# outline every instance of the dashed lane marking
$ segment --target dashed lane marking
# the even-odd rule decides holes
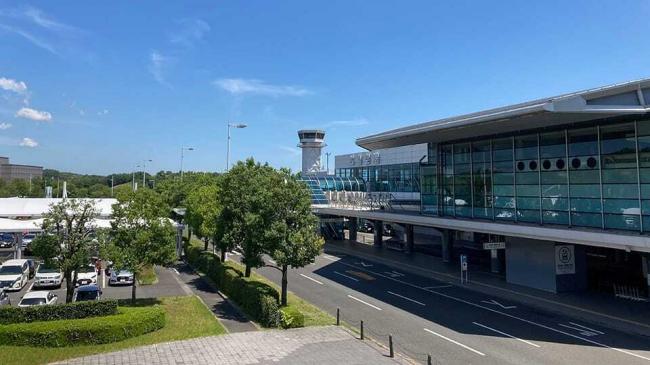
[[[428,290],[441,289],[446,288],[453,287],[453,285],[440,285],[438,286],[432,286],[424,287],[421,289]]]
[[[478,326],[489,330],[500,334],[519,341],[527,344],[537,348],[540,348],[540,346],[536,344],[531,342],[514,336],[501,331],[487,326],[477,322],[471,322],[474,324]]]
[[[466,349],[475,353],[481,356],[485,356],[485,354],[468,346],[461,343],[445,336],[426,328],[424,328],[424,331],[428,332],[443,339],[455,344]]]
[[[315,279],[303,274],[299,274],[299,275],[320,285],[323,285],[323,283]]]
[[[581,335],[589,337],[596,336],[598,335],[598,333],[592,332],[585,329],[571,326],[565,324],[559,323],[558,325],[569,329],[574,330],[581,334]]]
[[[375,280],[375,278],[363,272],[351,270],[346,270],[346,273],[353,275],[364,280],[369,281]]]
[[[374,305],[364,301],[351,295],[346,295],[350,298],[354,300],[364,304],[375,309],[379,311],[383,310],[382,309]]]
[[[354,281],[357,282],[359,282],[359,280],[350,276],[343,274],[337,271],[334,271],[335,274],[339,275]]]
[[[402,295],[390,291],[386,291],[390,294],[398,297],[409,301],[420,305],[423,306],[425,306],[425,304],[416,300],[412,299]]]
[[[588,327],[583,325],[572,322],[568,322],[572,325],[583,328],[591,332],[594,332],[602,335],[605,334],[605,333]]]

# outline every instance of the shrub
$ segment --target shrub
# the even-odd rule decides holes
[[[206,274],[219,288],[224,293],[232,300],[239,305],[242,310],[251,318],[258,322],[265,327],[276,327],[280,325],[279,300],[279,294],[277,290],[266,284],[255,280],[251,278],[245,278],[242,272],[227,262],[222,264],[219,257],[209,252],[202,251],[198,246],[186,245],[185,249],[186,257],[189,263],[199,270]]]
[[[296,308],[292,306],[288,306],[280,308],[280,323],[281,327],[286,329],[289,328],[297,328],[304,327],[304,323],[305,319],[303,314]]]
[[[100,344],[115,342],[148,333],[164,327],[165,323],[165,312],[160,306],[140,308],[119,308],[118,314],[109,316],[80,319],[13,324],[0,326],[0,345],[30,346],[43,347],[59,347]]]
[[[48,321],[70,319],[80,319],[90,317],[97,317],[117,314],[118,308],[118,304],[116,300],[103,300],[99,301],[93,301],[41,306],[25,307],[21,308],[17,307],[0,307],[0,324],[27,323],[41,321]]]

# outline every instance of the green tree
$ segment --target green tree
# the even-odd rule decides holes
[[[92,225],[93,219],[98,216],[98,212],[93,201],[78,199],[67,199],[51,206],[49,211],[44,214],[42,226],[44,234],[37,236],[32,243],[32,249],[35,255],[42,258],[48,263],[58,266],[64,274],[66,285],[66,302],[71,302],[73,297],[77,273],[81,267],[89,264],[90,252],[94,247],[93,238],[94,227]]]
[[[151,189],[140,189],[120,198],[118,202],[113,207],[113,220],[109,238],[102,250],[103,256],[114,262],[115,269],[123,269],[131,271],[134,276],[134,283],[132,287],[132,302],[136,300],[137,274],[142,268],[152,265],[169,265],[175,261],[175,230],[167,217],[169,213],[169,208],[161,196]]]
[[[214,241],[217,231],[217,219],[220,210],[219,193],[219,186],[216,180],[207,184],[196,187],[189,192],[186,201],[187,208],[185,217],[186,221],[196,235],[204,240],[205,245],[204,249],[208,250],[208,240],[211,239]],[[225,258],[222,252],[222,259],[226,259]]]
[[[311,195],[306,186],[300,182],[286,170],[276,171],[267,177],[267,186],[271,194],[267,195],[268,200],[265,205],[266,212],[265,250],[275,261],[277,266],[268,265],[278,269],[282,272],[281,289],[281,305],[286,306],[287,302],[288,276],[287,278],[288,267],[297,268],[303,267],[313,262],[315,258],[321,251],[324,241],[317,232],[318,226],[318,219],[311,211]]]

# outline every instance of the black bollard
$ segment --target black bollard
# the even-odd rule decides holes
[[[336,315],[336,325],[339,326],[340,324],[340,310],[341,309],[337,308]]]
[[[394,353],[393,342],[392,334],[389,334],[389,355],[392,359],[394,357]]]
[[[362,319],[360,322],[360,339],[363,340],[364,340],[364,323]]]

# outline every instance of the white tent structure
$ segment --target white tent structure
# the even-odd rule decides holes
[[[41,218],[43,214],[49,211],[51,205],[60,203],[64,198],[0,198],[0,218]],[[109,199],[85,199],[94,201],[99,213],[99,218],[109,218],[112,214],[112,205],[117,203],[117,199],[107,198]]]

